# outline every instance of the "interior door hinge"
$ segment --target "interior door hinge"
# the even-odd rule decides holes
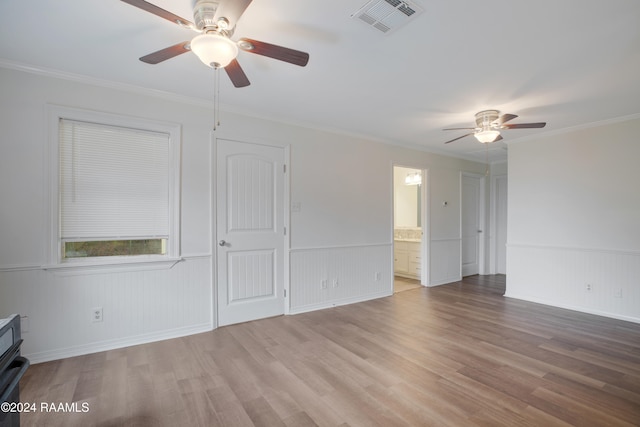
[[[284,227],[284,234],[286,237],[287,233],[287,229],[288,228]]]
[[[287,164],[283,165],[283,171],[285,174],[287,170],[285,169],[287,169],[286,165]]]
[[[285,299],[287,295],[287,291],[285,288],[284,290],[284,295]]]

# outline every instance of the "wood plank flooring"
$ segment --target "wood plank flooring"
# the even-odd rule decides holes
[[[419,288],[422,286],[419,280],[406,278],[398,276],[395,276],[394,281],[394,293],[402,292],[408,290]]]
[[[631,426],[640,424],[640,325],[504,298],[505,276],[472,276],[459,282],[434,288],[418,288],[368,302],[292,316],[283,316],[220,328],[208,333],[30,366],[21,384],[22,402],[87,403],[88,413],[23,413],[22,426],[407,426]]]

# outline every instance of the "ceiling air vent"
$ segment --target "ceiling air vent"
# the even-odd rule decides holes
[[[417,16],[423,12],[422,8],[414,3],[401,0],[371,0],[366,4],[350,16],[359,20],[383,33],[387,34],[398,29],[411,21]]]

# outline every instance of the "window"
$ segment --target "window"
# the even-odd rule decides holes
[[[52,241],[50,258],[53,264],[68,263],[105,263],[159,260],[178,257],[179,249],[178,222],[179,156],[179,127],[156,122],[51,106],[50,120],[52,129],[51,162]]]

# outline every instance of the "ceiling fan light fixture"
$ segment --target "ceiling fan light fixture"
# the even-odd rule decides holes
[[[235,42],[224,36],[214,33],[207,33],[195,37],[191,42],[191,49],[205,65],[214,68],[224,68],[233,60],[237,57],[238,52],[238,48]]]
[[[479,142],[484,143],[490,143],[495,141],[498,136],[500,136],[500,132],[496,130],[484,130],[474,134],[474,135]]]

